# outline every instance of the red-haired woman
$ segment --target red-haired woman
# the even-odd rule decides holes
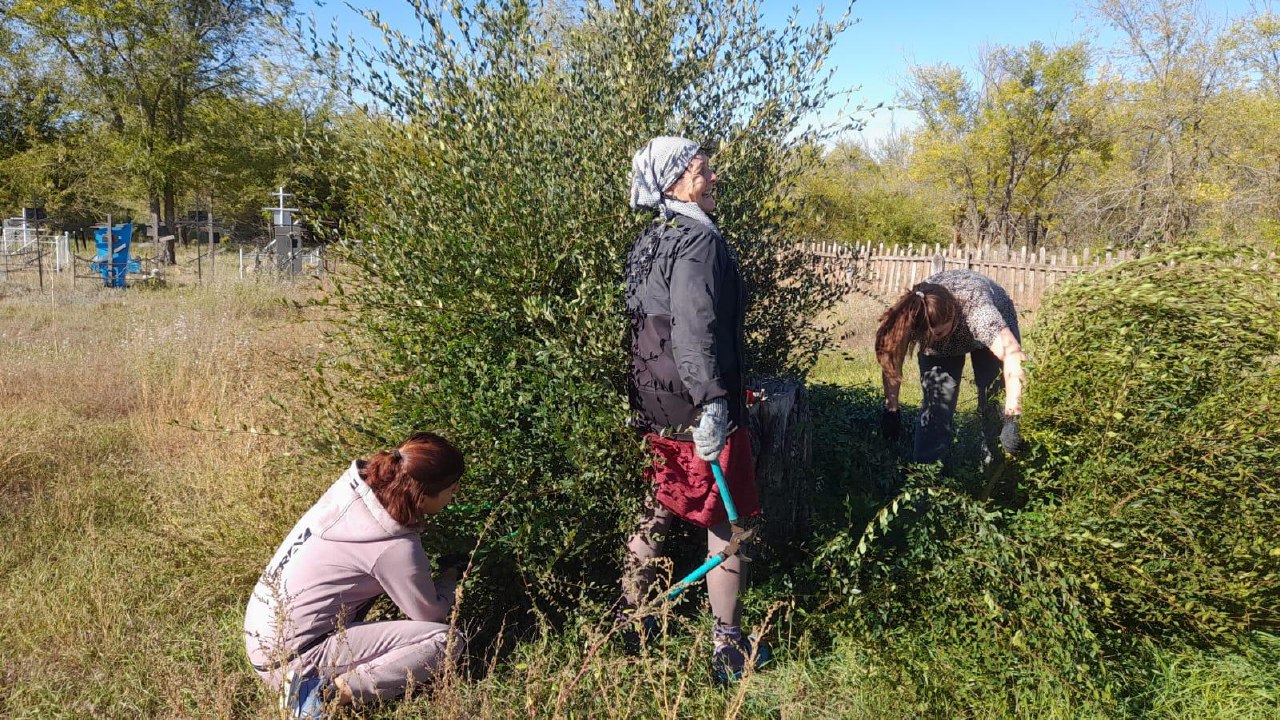
[[[447,624],[458,571],[449,569],[433,580],[432,567],[419,539],[424,519],[442,510],[453,498],[464,470],[463,456],[447,440],[433,433],[416,433],[391,451],[380,451],[367,460],[356,460],[287,534],[255,586],[247,607],[244,628],[248,657],[264,683],[281,693],[281,706],[295,717],[322,718],[326,704],[341,705],[364,699],[399,697],[409,679],[425,684],[462,651],[464,639]],[[371,603],[385,592],[408,620],[362,622]]]
[[[887,439],[897,439],[901,420],[898,403],[904,359],[913,345],[917,346],[922,400],[914,441],[913,461],[928,464],[943,459],[950,447],[959,386],[966,355],[972,359],[988,462],[997,457],[1001,447],[1011,454],[1021,451],[1022,441],[1018,427],[1023,386],[1022,352],[1016,310],[1007,292],[988,277],[970,270],[958,269],[936,273],[906,292],[883,314],[876,336],[876,355],[881,366],[885,400],[881,431]],[[1005,391],[1003,413],[997,412],[995,398],[1002,386]]]

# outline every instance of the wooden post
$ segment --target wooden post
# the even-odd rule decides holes
[[[1018,273],[1018,287],[1017,291],[1019,296],[1019,302],[1025,302],[1026,296],[1026,285],[1025,268],[1027,260],[1027,247],[1023,245],[1020,252],[1020,262],[1024,269],[1023,272]]]
[[[759,451],[755,460],[757,490],[764,517],[763,538],[767,547],[777,549],[792,546],[808,534],[815,495],[811,465],[810,412],[807,391],[803,384],[793,378],[759,383],[767,399],[752,406],[749,412],[752,436],[758,441]]]
[[[878,294],[883,294],[885,286],[885,281],[883,269],[884,243],[879,243],[875,259],[876,277],[876,283],[875,287]]]
[[[1036,259],[1036,255],[1034,249],[1029,249],[1029,252],[1025,254],[1019,271],[1022,276],[1025,287],[1024,290],[1024,302],[1030,303],[1033,299],[1035,295],[1035,272],[1034,268]]]
[[[107,219],[106,233],[107,247],[107,253],[104,260],[108,269],[107,280],[103,284],[109,286],[113,280],[112,265],[112,259],[114,255],[113,223],[112,219],[112,215],[108,214]]]
[[[897,259],[901,257],[899,246],[895,243],[891,255],[893,259],[891,284],[889,292],[890,297],[896,297],[900,290],[902,270],[900,261]]]
[[[210,194],[209,199],[207,221],[207,229],[209,236],[210,272],[210,283],[212,284],[215,275],[214,256],[215,247],[214,238],[213,210],[212,209],[213,198]]]

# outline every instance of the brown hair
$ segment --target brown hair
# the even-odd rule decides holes
[[[904,360],[912,345],[917,344],[927,347],[940,341],[953,329],[959,312],[958,302],[948,289],[938,284],[922,282],[916,285],[901,297],[881,316],[875,344],[877,360],[890,380],[901,381],[901,371]]]
[[[460,479],[465,469],[464,459],[459,451],[443,437],[431,432],[417,432],[391,451],[380,451],[372,456],[360,471],[361,477],[370,487],[379,501],[395,521],[403,525],[417,524],[426,513],[425,504],[426,498],[437,495]]]

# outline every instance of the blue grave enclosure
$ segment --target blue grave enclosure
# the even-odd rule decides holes
[[[133,227],[132,222],[114,226],[111,230],[111,242],[108,246],[107,228],[96,228],[94,232],[96,255],[90,266],[91,271],[101,273],[106,287],[124,288],[126,273],[140,273],[139,261],[130,258],[129,253]]]

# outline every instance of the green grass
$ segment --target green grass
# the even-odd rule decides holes
[[[274,703],[245,663],[240,636],[241,614],[253,581],[284,533],[341,468],[302,462],[293,438],[206,428],[272,427],[285,416],[268,396],[298,412],[298,374],[320,341],[320,328],[283,304],[293,294],[270,286],[246,285],[204,289],[180,286],[148,293],[69,292],[57,306],[29,296],[0,300],[0,425],[6,432],[0,470],[0,716],[8,718],[274,718]],[[1154,650],[1136,662],[1141,678],[1125,697],[1087,698],[1033,664],[1006,693],[986,693],[979,681],[990,655],[934,646],[909,633],[873,640],[836,621],[835,609],[808,568],[761,564],[747,600],[747,617],[768,632],[779,657],[771,668],[725,691],[708,680],[709,624],[700,592],[665,614],[670,633],[638,657],[623,656],[608,640],[607,587],[588,593],[565,622],[509,633],[499,654],[480,646],[466,671],[410,701],[369,708],[362,718],[602,717],[845,718],[1066,717],[1276,718],[1280,642],[1260,634],[1234,650]],[[849,358],[827,355],[815,369],[815,411],[828,422],[814,437],[825,463],[820,536],[867,516],[876,479],[895,471],[897,455],[878,442],[878,367],[852,344]],[[904,386],[904,405],[919,402],[913,380]]]

